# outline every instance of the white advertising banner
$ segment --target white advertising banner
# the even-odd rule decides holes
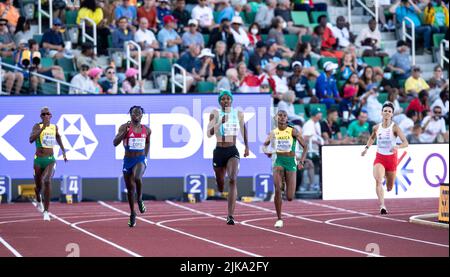
[[[376,153],[376,145],[372,146],[363,158],[360,153],[365,149],[363,145],[353,145],[351,146],[322,146],[322,176],[323,198],[325,200],[366,199],[376,199],[375,181],[373,175],[373,164]],[[395,184],[391,192],[385,192],[385,198],[406,198],[439,197],[439,188],[440,184],[449,182],[449,144],[417,144],[398,151],[398,164]]]

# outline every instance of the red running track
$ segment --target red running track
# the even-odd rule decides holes
[[[127,203],[111,202],[107,203],[101,202],[80,203],[71,205],[56,203],[51,203],[52,222],[43,222],[41,213],[30,203],[17,203],[0,206],[0,257],[22,256],[26,257],[41,256],[47,257],[72,255],[116,257],[127,256],[171,257],[260,257],[299,257],[382,256],[395,257],[418,256],[449,256],[449,233],[448,229],[413,224],[408,222],[409,217],[413,215],[437,212],[438,199],[405,199],[385,200],[390,212],[387,216],[379,216],[376,201],[366,200],[326,201],[316,200],[312,201],[300,200],[283,203],[284,227],[277,230],[273,226],[276,219],[273,202],[237,203],[235,215],[237,222],[235,226],[225,225],[226,209],[226,201],[209,201],[193,204],[167,201],[147,202],[148,213],[139,216],[136,228],[128,228],[128,207]]]

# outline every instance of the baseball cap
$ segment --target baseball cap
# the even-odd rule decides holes
[[[164,24],[167,24],[171,22],[177,22],[177,19],[171,15],[167,15],[163,17],[163,20]]]
[[[313,107],[311,110],[311,116],[315,116],[320,113],[322,113],[322,109],[321,111],[320,107]]]

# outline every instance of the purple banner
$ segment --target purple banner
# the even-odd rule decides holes
[[[128,109],[134,105],[140,105],[146,110],[141,122],[152,129],[150,154],[146,177],[183,177],[187,174],[204,174],[214,176],[212,165],[212,155],[215,144],[215,137],[207,138],[206,131],[210,113],[213,109],[218,108],[217,95],[180,95],[80,96],[7,97],[0,97],[0,175],[8,175],[14,178],[32,178],[32,170],[35,145],[28,142],[33,125],[40,122],[40,108],[48,106],[53,115],[51,122],[57,125],[67,152],[68,163],[63,163],[60,148],[55,146],[57,161],[56,175],[78,175],[85,178],[117,177],[121,174],[124,149],[122,145],[114,147],[112,141],[120,125],[130,120]],[[257,173],[271,172],[271,161],[259,150],[270,129],[270,112],[271,96],[266,94],[242,94],[234,96],[234,107],[244,112],[249,137],[250,157],[243,158],[243,141],[240,136],[237,146],[241,155],[241,163],[239,176],[253,176]]]

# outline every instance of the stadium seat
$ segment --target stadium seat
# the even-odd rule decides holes
[[[294,23],[294,25],[298,26],[302,25],[306,27],[310,27],[311,25],[308,15],[309,14],[305,11],[291,11],[291,15]]]
[[[305,104],[294,104],[294,106],[295,114],[296,114],[305,118],[306,120]]]
[[[77,25],[76,21],[78,13],[78,10],[72,10],[66,9],[65,12],[65,24],[70,26],[71,25]]]
[[[205,46],[208,44],[210,36],[209,34],[202,34]]]
[[[256,12],[245,12],[243,17],[244,21],[247,25],[250,25],[254,23],[256,15]]]
[[[48,57],[45,57],[41,59],[41,66],[44,67],[50,67],[54,65],[54,61],[53,59]]]
[[[196,88],[197,92],[202,93],[213,93],[215,88],[215,83],[211,82],[203,81],[197,83]]]
[[[40,94],[47,95],[56,95],[57,93],[56,87],[56,83],[48,81],[44,82],[46,83],[41,83],[39,86],[41,87],[37,90],[42,93]]]
[[[384,92],[380,92],[379,94],[378,92],[378,101],[382,104],[387,101],[388,97],[388,93]]]
[[[298,40],[298,35],[294,34],[285,34],[284,37],[285,41],[285,45],[289,47],[291,50],[295,50],[297,46]]]
[[[341,125],[340,130],[342,137],[345,137],[347,134],[347,127],[343,126],[342,127]]]
[[[374,67],[383,67],[383,65],[382,61],[380,57],[363,57],[363,61],[368,65]]]
[[[403,108],[403,113],[407,112],[406,111],[406,109],[409,105],[409,102],[399,102],[400,107]]]
[[[43,35],[41,34],[34,34],[33,36],[33,40],[35,40],[40,46],[42,39]]]
[[[318,103],[316,104],[307,104],[306,107],[306,113],[309,118],[311,115],[310,111],[314,108],[320,108],[320,109],[322,113],[322,118],[326,118],[327,116],[327,109],[325,104]]]
[[[336,64],[338,64],[338,60],[337,58],[329,57],[322,57],[319,61],[318,63],[319,67],[319,69],[323,69],[323,65],[328,61],[330,61]]]
[[[436,33],[438,34],[433,34],[433,52],[432,50],[433,61],[436,61],[440,59],[438,57],[441,55],[439,54],[440,48],[440,44],[443,39],[445,39],[445,34],[444,34]]]
[[[113,48],[113,44],[112,35],[108,35],[107,40],[108,44],[108,48]]]
[[[317,69],[318,67],[318,63],[319,59],[314,57],[311,57],[311,65]]]
[[[305,33],[302,37],[302,43],[310,42],[312,39],[312,35],[306,34]]]
[[[15,62],[13,57],[6,57],[1,59],[3,63],[5,63],[11,65],[15,65]]]
[[[153,71],[159,72],[162,73],[171,73],[172,64],[170,59],[168,58],[162,57],[164,58],[157,58],[153,59],[152,63],[153,65]]]
[[[327,20],[329,23],[330,18],[328,14],[328,12],[324,11],[312,11],[311,14],[311,23],[316,24],[318,24],[318,19],[321,15],[325,15],[327,16]]]

